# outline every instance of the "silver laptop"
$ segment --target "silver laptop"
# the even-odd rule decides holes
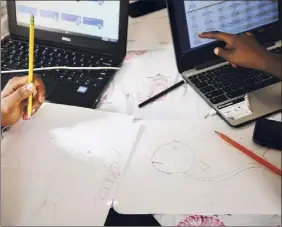
[[[178,70],[182,74],[184,79],[188,82],[211,107],[215,109],[222,118],[230,125],[236,127],[252,121],[258,118],[266,116],[281,111],[281,80],[272,75],[256,70],[241,68],[234,68],[228,63],[214,55],[213,50],[216,47],[224,44],[213,40],[202,39],[198,37],[199,32],[212,31],[221,31],[234,34],[239,34],[250,30],[262,44],[271,51],[281,53],[281,30],[282,26],[281,19],[282,2],[277,0],[267,1],[199,1],[167,0],[169,16]]]

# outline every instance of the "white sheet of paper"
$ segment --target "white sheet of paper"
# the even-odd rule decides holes
[[[130,51],[150,50],[154,50],[165,49],[169,48],[171,45],[171,43],[159,43],[147,41],[128,41],[127,44],[127,50]]]
[[[6,36],[9,34],[8,25],[8,21],[7,14],[5,13],[7,15],[3,15],[3,17],[1,14],[1,40]]]
[[[145,123],[145,129],[141,138],[136,144],[136,150],[119,185],[115,198],[114,209],[118,212],[127,214],[131,213],[142,214],[146,213],[161,214],[200,214],[204,215],[237,214],[281,214],[281,177],[270,172],[250,158],[228,144],[215,134],[213,130],[217,130],[231,137],[272,162],[281,168],[281,152],[277,151],[264,149],[256,145],[251,141],[253,125],[240,129],[233,129],[216,116],[202,123],[158,121]]]
[[[158,44],[159,43],[172,43],[172,41],[169,23],[168,15],[167,10],[163,10],[138,18],[133,18],[129,17],[128,36],[128,41],[146,42]]]
[[[51,104],[45,104],[30,121],[21,122],[10,129],[7,138],[11,137],[12,141],[2,146],[1,171],[1,224],[5,226],[36,226],[58,226],[62,225],[71,226],[100,226],[104,224],[111,205],[117,184],[129,157],[134,142],[139,128],[133,125],[133,116],[117,114],[82,108]]]
[[[150,50],[163,49],[167,47],[172,44],[171,32],[170,31],[168,16],[167,10],[162,10],[154,13],[151,13],[142,17],[134,18],[129,17],[128,36],[127,49],[128,51],[139,50]]]
[[[130,56],[128,56],[128,60],[115,78],[111,86],[115,86],[112,93],[108,95],[108,102],[102,104],[99,108],[107,111],[125,113],[134,115],[136,119],[177,119],[181,118],[185,119],[189,118],[203,120],[205,116],[210,109],[208,105],[191,86],[186,84],[170,92],[166,95],[151,103],[142,108],[138,108],[138,104],[150,98],[181,80],[181,76],[178,72],[172,47],[164,50],[162,50],[139,52],[137,57],[131,56],[133,60],[129,61]]]

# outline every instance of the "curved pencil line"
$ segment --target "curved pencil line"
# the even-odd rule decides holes
[[[188,144],[184,142],[176,140],[174,140],[169,142],[168,142],[161,146],[156,149],[151,157],[151,163],[156,170],[162,173],[170,175],[173,174],[185,174],[194,167],[195,163],[195,158],[196,160],[195,154]],[[192,153],[193,159],[191,166],[186,172],[177,172],[179,173],[166,172],[159,169],[153,164],[158,162],[153,161],[153,159],[156,153],[162,148],[169,145],[170,143],[174,143],[173,142],[179,143],[188,147],[191,153]]]
[[[221,175],[213,177],[197,177],[192,175],[186,174],[187,176],[192,178],[196,180],[203,181],[216,182],[220,182],[225,181],[237,176],[238,175],[248,170],[253,169],[261,168],[266,169],[263,167],[257,166],[254,166],[246,168],[239,170],[241,169],[238,169],[234,171],[230,172],[226,174]],[[214,179],[215,178],[219,178],[222,177],[226,177],[226,178],[218,180]]]

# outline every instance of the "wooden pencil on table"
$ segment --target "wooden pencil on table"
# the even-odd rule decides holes
[[[273,172],[281,176],[281,170],[264,159],[254,153],[250,150],[244,147],[238,143],[227,136],[219,132],[215,131],[218,136],[220,137],[225,141],[242,152],[250,157]]]
[[[32,83],[34,79],[33,78],[33,73],[34,49],[34,16],[32,15],[30,19],[29,37],[29,68],[28,77],[28,83]],[[33,98],[31,94],[28,98],[28,102],[27,113],[29,118],[31,118],[32,112],[32,100]]]

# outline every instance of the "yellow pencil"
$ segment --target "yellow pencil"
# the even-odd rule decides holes
[[[34,16],[32,15],[30,19],[29,37],[29,66],[28,79],[28,83],[34,82],[33,81],[33,70],[34,52]],[[27,111],[29,119],[30,118],[32,114],[32,100],[33,98],[31,94],[28,99],[28,106]]]

